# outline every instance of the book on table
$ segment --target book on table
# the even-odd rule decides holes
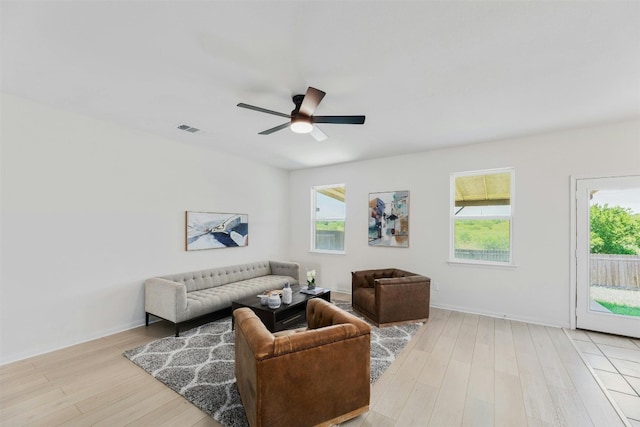
[[[302,293],[312,295],[318,295],[323,293],[327,290],[325,288],[315,287],[316,288],[310,290],[306,287],[304,287],[299,291]]]

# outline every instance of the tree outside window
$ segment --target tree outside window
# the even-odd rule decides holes
[[[640,254],[640,214],[634,214],[630,208],[615,206],[611,207],[605,203],[604,205],[594,204],[590,206],[590,241],[591,253],[596,254],[617,254],[636,255]]]

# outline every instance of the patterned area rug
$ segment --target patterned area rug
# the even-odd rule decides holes
[[[186,331],[179,337],[171,337],[163,338],[125,352],[126,357],[157,379],[187,399],[226,427],[246,427],[248,423],[235,383],[234,370],[234,335],[231,329],[231,318],[229,317]],[[423,323],[415,323],[379,329],[372,325],[371,342],[371,384],[377,380],[405,346]],[[353,314],[350,303],[337,302],[336,305]]]

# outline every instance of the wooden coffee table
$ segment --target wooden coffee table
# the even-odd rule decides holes
[[[270,332],[275,332],[284,330],[305,320],[306,320],[306,305],[309,300],[315,298],[321,298],[330,302],[330,289],[317,295],[309,295],[300,292],[300,286],[292,286],[292,302],[289,304],[282,303],[280,307],[276,309],[271,309],[266,305],[262,305],[260,299],[256,296],[251,296],[232,302],[232,311],[238,308],[245,307],[251,308],[261,320]],[[232,330],[234,326],[234,319],[232,315]]]

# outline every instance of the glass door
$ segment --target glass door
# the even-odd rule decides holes
[[[640,338],[640,175],[622,177],[583,179],[576,180],[576,229],[577,291],[576,324],[578,328]]]

